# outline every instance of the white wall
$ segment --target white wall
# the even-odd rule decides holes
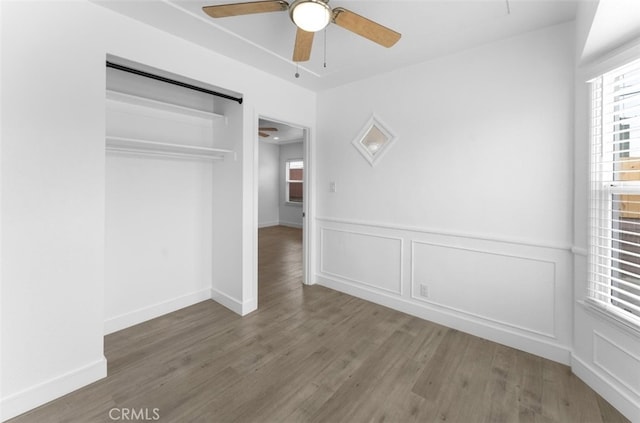
[[[211,298],[212,276],[212,162],[166,158],[117,153],[108,153],[106,163],[105,278],[105,333],[110,333],[206,299]]]
[[[597,32],[589,34],[582,31],[577,34],[576,56],[583,54],[581,41],[587,39],[607,53],[599,56],[591,54],[589,65],[579,67],[576,72],[575,85],[575,107],[574,184],[574,296],[572,370],[633,422],[640,421],[640,336],[640,332],[616,321],[585,303],[588,284],[588,261],[589,215],[588,211],[589,187],[589,93],[587,81],[594,77],[640,56],[640,39],[630,43],[624,35],[637,28],[637,24],[625,29],[621,20],[608,20],[596,14],[600,24]],[[586,3],[580,7],[588,11],[578,14],[577,28],[590,28],[591,19],[594,19],[593,6]],[[616,6],[607,0],[607,15]],[[607,35],[601,39],[597,37],[598,33]],[[603,26],[608,21],[610,28]]]
[[[259,146],[259,216],[258,221],[259,227],[277,226],[280,222],[279,213],[279,184],[280,180],[279,161],[280,148],[279,145],[262,142]]]
[[[304,146],[303,142],[296,142],[294,143],[284,144],[280,146],[279,159],[279,209],[279,221],[281,225],[301,228],[303,223],[302,213],[303,211],[303,205],[290,203],[286,202],[286,184],[285,180],[286,174],[286,164],[287,160],[296,159],[304,159]],[[305,178],[306,176],[306,168],[305,170]]]
[[[315,272],[318,283],[564,363],[570,362],[571,336],[572,145],[573,127],[573,24],[565,24],[536,31],[320,93],[318,103],[317,246],[319,255]],[[350,143],[374,112],[399,138],[374,169]],[[336,193],[329,193],[329,183],[336,182]]]
[[[101,42],[90,30],[86,37],[77,36],[95,24],[95,7],[84,3],[47,5],[3,2],[0,29],[2,33],[2,161],[1,165],[2,285],[2,357],[1,370],[2,397],[0,408],[4,419],[106,375],[106,363],[103,356],[104,204],[104,50],[100,48]],[[97,48],[88,48],[95,41]]]
[[[316,95],[288,82],[210,52],[198,46],[86,2],[43,2],[3,2],[0,28],[2,41],[2,143],[0,224],[2,228],[1,251],[2,304],[1,405],[3,420],[93,381],[107,374],[103,353],[105,209],[105,60],[108,53],[209,84],[244,93],[244,104],[228,113],[241,121],[240,129],[231,130],[221,147],[234,149],[238,159],[226,161],[214,170],[214,198],[226,207],[214,207],[213,297],[242,314],[256,309],[257,259],[257,147],[255,136],[260,114],[310,128],[315,136]]]

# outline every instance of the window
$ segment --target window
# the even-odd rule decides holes
[[[286,162],[286,201],[294,203],[303,203],[303,175],[304,165],[302,160],[290,160]]]
[[[590,192],[590,240],[589,287],[588,298],[621,318],[640,326],[640,59],[623,67],[602,75],[591,82],[591,143]]]

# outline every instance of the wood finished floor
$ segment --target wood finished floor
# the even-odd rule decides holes
[[[108,411],[113,408],[150,409],[146,417],[153,418],[154,407],[162,422],[561,422],[627,422],[611,406],[562,365],[441,326],[319,286],[301,285],[301,230],[280,227],[259,230],[259,310],[243,318],[209,300],[105,337],[108,377],[21,416],[10,422],[111,422]]]

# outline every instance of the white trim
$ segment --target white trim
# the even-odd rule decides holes
[[[257,299],[258,298],[254,297],[245,301],[242,305],[241,312],[241,316],[245,316],[252,312],[257,310]]]
[[[315,242],[316,238],[315,225],[315,189],[314,185],[315,179],[315,172],[313,159],[315,150],[315,142],[312,142],[312,134],[315,135],[311,128],[303,128],[303,154],[305,162],[305,172],[304,176],[307,183],[303,184],[303,216],[302,220],[303,228],[303,284],[315,284],[313,269],[315,264],[317,251]]]
[[[583,75],[579,78],[586,82],[603,74],[622,66],[631,61],[638,59],[640,56],[640,38],[636,39],[626,43],[607,54],[579,65],[578,69],[581,75]]]
[[[586,383],[591,388],[608,401],[621,413],[632,422],[640,422],[640,403],[618,387],[596,369],[592,367],[585,361],[573,354],[571,355],[571,368],[572,372]]]
[[[239,315],[244,316],[257,309],[257,301],[255,298],[251,298],[244,302],[242,302],[212,287],[211,291],[210,298],[225,307]]]
[[[488,235],[448,231],[438,230],[429,228],[373,222],[351,219],[344,219],[325,217],[317,217],[315,220],[333,223],[366,226],[392,230],[397,230],[415,232],[455,237],[488,241],[528,246],[533,247],[568,251],[572,251],[572,246],[568,244],[566,245],[542,243],[537,241],[521,239],[505,238]]]
[[[593,303],[588,297],[583,300],[577,300],[576,303],[582,307],[585,311],[589,312],[600,319],[604,319],[609,323],[624,331],[628,334],[635,337],[636,339],[640,339],[640,327],[627,320],[619,316],[610,310],[605,309],[596,303]]]
[[[209,288],[198,291],[143,307],[136,310],[106,319],[104,323],[104,334],[106,335],[126,328],[152,319],[188,306],[207,300],[211,298]]]
[[[300,229],[302,229],[304,225],[298,222],[292,222],[280,221],[278,224],[278,225],[288,227]]]
[[[278,221],[271,221],[269,222],[259,222],[258,224],[258,228],[263,228],[277,226],[281,223]]]
[[[571,352],[570,348],[547,338],[543,338],[517,331],[509,327],[503,327],[489,321],[474,319],[469,316],[431,304],[418,303],[414,300],[404,298],[370,289],[364,286],[351,284],[324,276],[318,275],[316,283],[323,286],[378,304],[391,308],[410,315],[474,335],[564,364],[570,364]]]
[[[102,357],[95,361],[45,381],[21,391],[2,398],[0,402],[0,421],[4,421],[19,415],[76,390],[107,376],[107,363],[106,358]]]

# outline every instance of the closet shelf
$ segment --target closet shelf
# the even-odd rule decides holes
[[[198,109],[179,105],[171,103],[130,94],[112,90],[106,90],[106,96],[107,100],[138,106],[145,107],[156,110],[160,110],[199,118],[210,119],[225,119],[227,118],[223,115]]]
[[[187,158],[195,158],[213,160],[223,160],[227,154],[232,153],[231,150],[189,145],[162,142],[121,137],[106,136],[106,150],[109,151],[172,157]]]

